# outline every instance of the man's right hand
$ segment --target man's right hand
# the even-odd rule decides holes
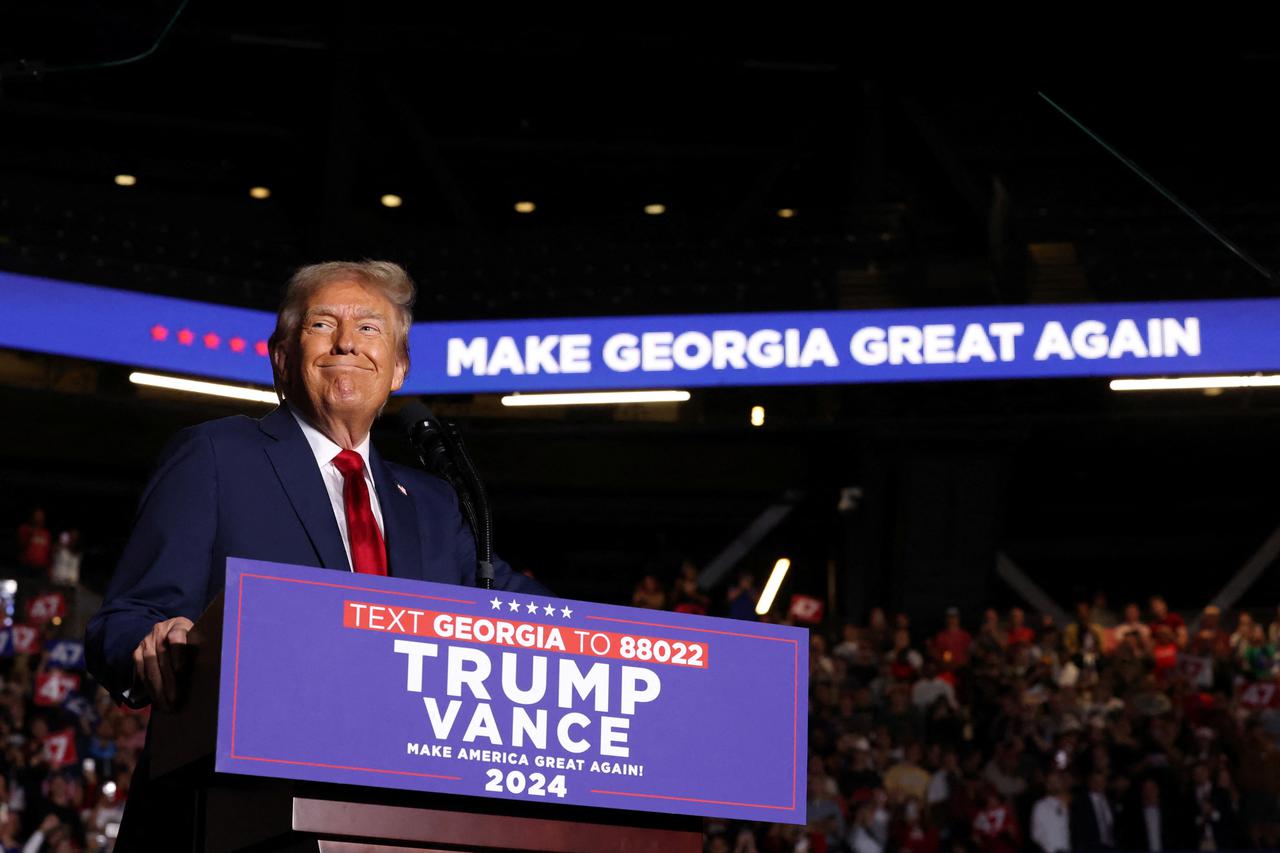
[[[179,698],[178,676],[185,667],[186,661],[185,648],[193,622],[185,617],[175,617],[156,624],[132,652],[135,669],[135,686],[148,691],[154,704],[161,710],[174,710]]]

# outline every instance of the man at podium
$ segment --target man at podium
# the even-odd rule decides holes
[[[325,263],[299,268],[288,284],[269,345],[275,384],[282,405],[259,420],[237,415],[185,429],[170,443],[144,493],[131,535],[100,609],[87,626],[86,653],[90,670],[112,694],[134,706],[170,707],[179,700],[180,648],[198,616],[221,589],[227,556],[462,584],[474,583],[475,543],[449,484],[423,472],[384,461],[369,442],[370,428],[392,392],[400,388],[409,367],[408,339],[415,289],[405,270],[392,262]],[[495,559],[495,588],[544,593],[539,585]]]

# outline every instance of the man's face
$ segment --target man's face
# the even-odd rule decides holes
[[[402,386],[407,367],[398,346],[396,312],[388,299],[361,282],[347,279],[330,282],[314,291],[305,305],[298,338],[290,347],[279,347],[274,354],[282,375],[286,378],[288,399],[319,419],[352,417],[373,419],[391,393]]]

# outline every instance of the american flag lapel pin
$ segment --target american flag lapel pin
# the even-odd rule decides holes
[[[408,493],[405,487],[401,484],[397,483],[396,486],[400,493],[407,497]]]

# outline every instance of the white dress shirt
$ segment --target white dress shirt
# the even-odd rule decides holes
[[[289,409],[300,427],[314,455],[328,494],[348,560],[349,569],[351,562],[351,551],[346,516],[344,493],[345,478],[332,461],[343,449],[300,416],[296,411]],[[385,536],[385,529],[379,501],[371,470],[369,454],[370,439],[367,434],[365,438],[354,450],[362,457],[365,481],[369,495],[371,508],[380,532]]]
[[[1107,847],[1114,847],[1113,826],[1113,816],[1109,804],[1105,795],[1096,791],[1090,791],[1089,796],[1091,800],[1099,832],[1100,842]]]
[[[1035,804],[1032,814],[1032,839],[1047,853],[1057,853],[1071,850],[1068,811],[1061,799],[1055,796],[1046,796]]]
[[[1163,840],[1161,836],[1161,812],[1159,806],[1147,806],[1143,809],[1148,841],[1148,851],[1163,851]]]

